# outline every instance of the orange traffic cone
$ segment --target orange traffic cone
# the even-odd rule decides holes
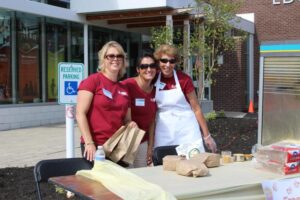
[[[248,111],[248,113],[254,113],[254,107],[253,102],[254,101],[250,100]]]

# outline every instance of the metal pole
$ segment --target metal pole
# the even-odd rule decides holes
[[[254,101],[254,38],[252,33],[251,35],[250,33],[248,43],[249,41],[249,46],[248,51],[249,51],[248,55],[249,65],[249,83],[249,104],[251,100],[253,103]]]
[[[263,105],[263,90],[264,72],[264,57],[260,57],[260,61],[259,78],[259,100],[258,117],[258,137],[257,142],[258,144],[262,144],[262,125],[263,109],[262,111]]]
[[[84,77],[85,79],[88,75],[88,63],[89,65],[88,60],[89,57],[88,52],[88,24],[84,24],[83,30],[84,32]]]
[[[75,106],[73,105],[66,105],[65,109],[66,113],[66,156],[67,158],[71,158],[75,157],[74,140],[74,128],[75,110]]]

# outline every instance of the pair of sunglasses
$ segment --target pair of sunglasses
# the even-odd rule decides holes
[[[119,60],[124,59],[124,55],[120,54],[114,55],[116,54],[107,54],[105,57],[106,59],[111,60],[115,59]]]
[[[159,62],[165,63],[165,64],[169,62],[171,64],[172,64],[176,63],[176,59],[167,59],[163,58],[159,60],[161,61]]]
[[[148,69],[149,66],[151,69],[156,69],[157,67],[158,66],[154,63],[150,63],[152,64],[143,64],[139,65],[139,68],[142,69]]]

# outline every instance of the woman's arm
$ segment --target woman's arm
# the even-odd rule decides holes
[[[187,97],[190,103],[192,109],[195,114],[197,120],[201,128],[203,133],[202,133],[204,138],[208,136],[209,134],[209,132],[207,124],[198,101],[196,94],[193,90],[192,92],[189,93],[188,92]]]
[[[94,159],[94,155],[96,150],[96,147],[93,140],[92,135],[90,131],[87,115],[94,95],[90,92],[85,90],[80,90],[78,93],[76,111],[76,117],[78,125],[82,135],[85,142],[85,147],[84,156],[87,160],[91,161]]]
[[[211,136],[209,132],[207,124],[198,101],[195,91],[193,91],[189,93],[188,92],[187,97],[190,103],[192,109],[195,114],[197,120],[200,125],[202,132],[204,141],[206,145],[212,152],[216,152],[216,145],[214,140]]]
[[[132,122],[131,113],[131,108],[128,108],[128,110],[125,117],[124,122],[124,124],[129,126],[132,127],[137,127],[137,125],[133,120]]]

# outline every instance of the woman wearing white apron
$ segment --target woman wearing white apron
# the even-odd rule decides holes
[[[159,61],[160,71],[156,84],[156,96],[155,96],[158,109],[156,121],[155,138],[154,147],[161,146],[185,144],[194,142],[197,140],[202,140],[202,134],[203,136],[205,145],[213,152],[216,152],[216,145],[214,140],[209,133],[207,125],[196,96],[193,84],[191,78],[187,75],[180,71],[175,71],[174,68],[179,58],[176,47],[169,45],[161,45],[154,53],[155,58]],[[204,152],[204,147],[202,144],[201,151]],[[200,126],[203,132],[201,135]]]

